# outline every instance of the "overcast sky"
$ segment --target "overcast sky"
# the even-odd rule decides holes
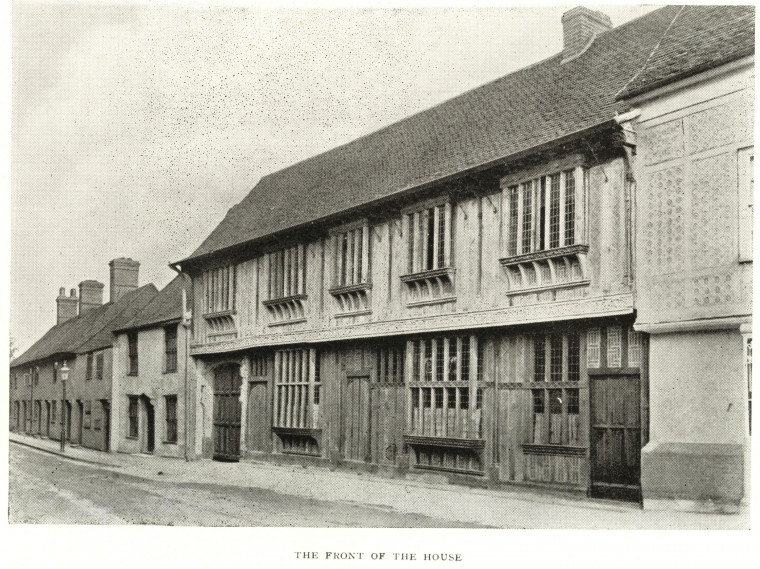
[[[17,2],[13,11],[11,257],[10,331],[23,351],[55,323],[55,300],[59,287],[75,288],[81,280],[94,278],[106,284],[104,295],[108,301],[108,260],[123,256],[141,261],[140,284],[166,285],[174,274],[166,265],[190,254],[221,220],[229,208],[242,199],[263,175],[345,142],[562,50],[561,14],[571,7],[463,9],[266,9],[218,4],[208,7],[176,2],[168,5]],[[600,7],[618,25],[654,8],[617,5]]]

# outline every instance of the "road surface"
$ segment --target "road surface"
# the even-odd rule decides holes
[[[334,501],[323,501],[277,493],[266,489],[171,481],[157,481],[121,473],[115,470],[73,461],[16,444],[10,444],[9,504],[9,522],[29,524],[134,524],[200,526],[342,527],[479,527],[420,515],[398,512],[393,509]]]

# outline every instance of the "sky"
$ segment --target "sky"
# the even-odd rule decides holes
[[[531,8],[496,7],[336,8],[235,4],[60,2],[15,2],[12,13],[10,334],[22,352],[55,323],[58,290],[91,278],[105,283],[104,301],[108,301],[108,261],[121,256],[140,261],[140,284],[166,285],[175,274],[167,265],[189,255],[262,176],[373,131],[472,88],[562,51],[561,14],[574,5]],[[616,26],[652,10],[654,6],[618,5],[594,7],[608,13]]]

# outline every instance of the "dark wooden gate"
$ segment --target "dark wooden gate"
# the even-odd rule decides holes
[[[341,396],[341,454],[345,460],[365,462],[369,462],[371,458],[370,453],[372,434],[370,416],[371,403],[370,376],[368,372],[359,374],[347,374]]]
[[[213,425],[214,447],[214,459],[218,460],[233,461],[239,460],[240,450],[241,409],[240,398],[240,388],[241,378],[238,365],[231,364],[221,366],[215,370],[214,385],[214,418]]]
[[[640,461],[641,439],[640,402],[640,375],[594,376],[591,380],[591,496],[636,501],[640,500]]]

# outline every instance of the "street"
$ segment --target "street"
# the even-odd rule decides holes
[[[360,505],[334,501],[325,501],[278,493],[267,489],[176,481],[159,481],[65,459],[12,443],[10,447],[9,522],[32,524],[130,524],[193,526],[349,527],[485,527],[399,512],[389,507]]]

